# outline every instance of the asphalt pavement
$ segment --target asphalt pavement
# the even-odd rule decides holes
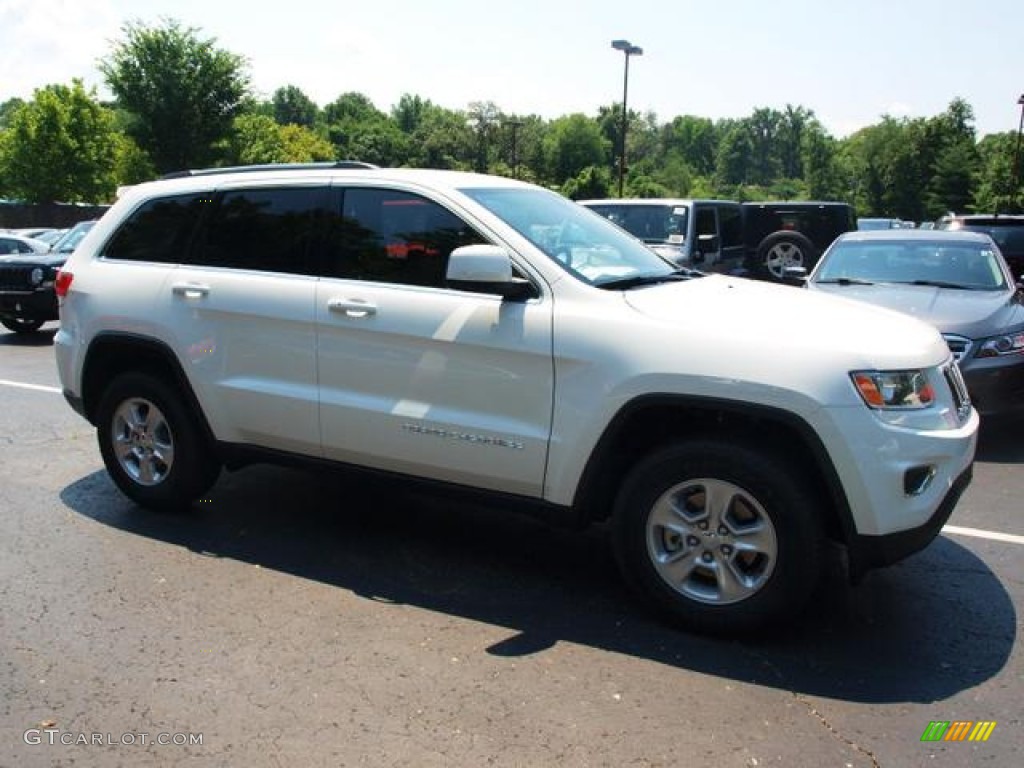
[[[188,516],[159,515],[138,509],[119,494],[102,468],[92,429],[60,397],[50,331],[28,339],[0,331],[0,766],[416,766],[840,766],[1024,766],[1024,660],[1019,639],[1024,598],[1024,422],[996,420],[984,423],[974,479],[945,531],[928,549],[851,587],[828,582],[802,620],[771,635],[730,642],[686,634],[662,625],[635,602],[617,574],[603,529],[575,533],[388,483],[360,481],[324,471],[255,467],[224,475]],[[933,723],[968,723],[988,740],[921,741]]]

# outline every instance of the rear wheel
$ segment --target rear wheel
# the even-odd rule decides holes
[[[35,320],[16,318],[3,318],[0,322],[3,326],[16,333],[25,334],[37,331],[45,322],[41,320]]]
[[[757,264],[762,277],[778,281],[783,280],[787,267],[803,267],[810,271],[815,260],[815,248],[809,239],[798,232],[785,232],[768,236],[759,246],[757,254]]]
[[[220,466],[197,422],[175,390],[148,374],[128,373],[120,376],[111,383],[102,397],[97,414],[97,439],[107,471],[123,493],[141,506],[166,511],[182,510],[209,489],[219,473]]]
[[[636,466],[623,484],[614,509],[613,528],[615,554],[626,579],[647,601],[673,622],[689,629],[719,633],[736,633],[790,617],[806,603],[819,577],[822,545],[821,527],[815,512],[814,498],[787,465],[749,447],[709,439],[677,444],[654,453]]]

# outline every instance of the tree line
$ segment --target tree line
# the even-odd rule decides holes
[[[448,109],[418,95],[406,94],[385,113],[361,92],[347,92],[321,108],[294,84],[280,87],[266,100],[253,95],[244,57],[223,49],[196,29],[170,19],[155,27],[129,22],[98,67],[114,98],[105,104],[79,80],[39,88],[30,100],[12,99],[0,104],[0,197],[31,202],[110,202],[117,188],[186,168],[356,159],[384,166],[466,170],[517,177],[553,188],[572,198],[613,196],[622,136],[622,104],[603,105],[595,115],[571,114],[552,119],[507,113],[491,101],[472,102],[464,109]],[[755,109],[748,118],[715,120],[686,114],[661,123],[654,113],[627,112],[625,196],[843,200],[854,204],[860,216],[883,216],[918,221],[934,219],[949,211],[1020,211],[1022,200],[1015,131],[976,137],[972,107],[957,97],[942,114],[927,118],[887,117],[840,140],[830,136],[811,110],[801,106]]]

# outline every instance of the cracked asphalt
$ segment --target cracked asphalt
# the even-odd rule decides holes
[[[28,340],[0,331],[0,380],[45,388],[0,387],[0,767],[67,766],[579,766],[839,766],[1024,766],[1024,660],[1019,639],[1024,605],[1024,543],[944,533],[925,551],[852,587],[830,582],[805,618],[775,636],[728,642],[684,634],[659,624],[637,606],[619,579],[602,530],[580,534],[549,529],[528,519],[415,493],[399,486],[320,473],[258,466],[224,476],[189,516],[167,517],[138,510],[118,493],[103,470],[91,428],[48,388],[58,386],[49,333]],[[967,528],[1024,536],[1024,423],[985,423],[976,475],[950,523]],[[920,742],[926,726],[933,720],[997,722],[987,742]]]

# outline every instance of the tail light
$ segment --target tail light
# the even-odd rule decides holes
[[[63,298],[67,295],[73,280],[73,273],[63,270],[58,270],[55,280],[55,293],[59,298]]]

